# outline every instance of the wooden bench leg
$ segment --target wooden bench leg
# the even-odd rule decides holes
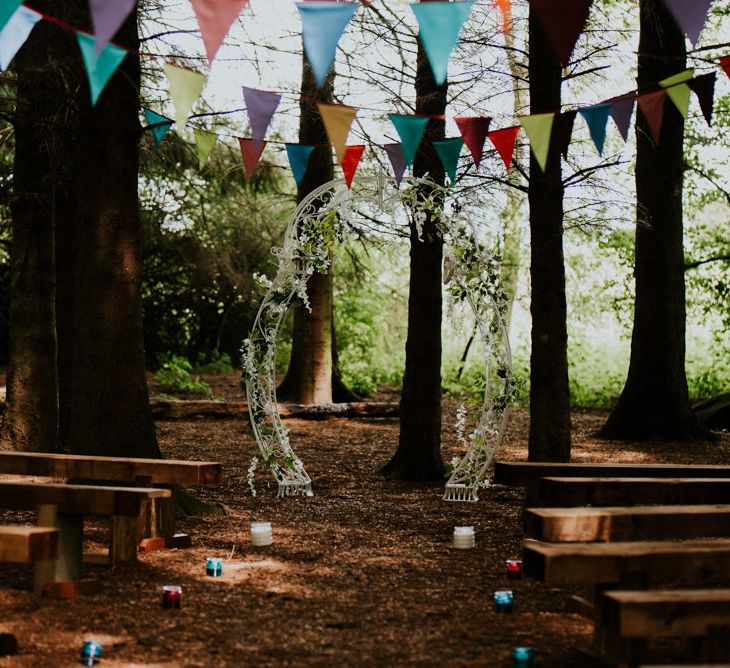
[[[112,516],[112,533],[109,560],[110,566],[115,566],[121,563],[133,562],[137,560],[138,545],[141,537],[140,517]]]
[[[43,592],[45,585],[54,582],[76,582],[81,579],[83,556],[83,516],[74,514],[59,513],[56,505],[39,505],[37,512],[37,526],[50,526],[59,528],[59,558],[38,562],[35,569],[35,592],[39,594]]]

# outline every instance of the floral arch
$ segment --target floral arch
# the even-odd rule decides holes
[[[333,249],[356,231],[364,207],[380,215],[393,216],[404,210],[420,227],[429,211],[437,211],[444,242],[444,281],[453,300],[468,303],[475,317],[477,331],[484,348],[485,391],[475,429],[462,439],[467,443],[467,453],[452,460],[452,470],[444,494],[445,500],[476,501],[479,487],[487,486],[487,470],[502,439],[507,420],[507,411],[513,392],[510,348],[500,305],[504,302],[499,284],[499,261],[488,255],[478,240],[476,227],[464,204],[470,190],[461,190],[458,196],[426,179],[404,177],[400,189],[394,179],[381,175],[355,178],[350,189],[342,179],[333,180],[318,188],[299,204],[289,222],[282,247],[271,250],[278,261],[278,270],[259,308],[252,330],[243,345],[244,378],[252,429],[260,451],[261,462],[270,469],[278,485],[278,496],[312,495],[311,479],[290,444],[288,434],[277,407],[275,363],[278,332],[294,298],[299,297],[308,306],[306,285],[312,273],[328,271]],[[255,456],[249,469],[249,483],[255,495],[252,479],[258,460]]]

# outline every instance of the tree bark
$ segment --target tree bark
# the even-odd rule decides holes
[[[445,472],[440,450],[441,422],[441,374],[442,268],[443,240],[437,228],[438,219],[430,216],[424,224],[421,239],[413,221],[410,230],[410,278],[405,370],[400,408],[400,430],[398,450],[381,472],[391,478],[413,481],[430,481],[443,480]],[[414,176],[424,176],[427,172],[437,184],[444,184],[444,171],[432,142],[445,138],[445,120],[433,117],[444,116],[448,83],[437,85],[423,47],[418,41],[416,92],[416,114],[431,116],[413,166]]]
[[[528,444],[529,461],[569,461],[571,446],[567,346],[567,317],[563,247],[563,189],[560,152],[552,143],[544,173],[531,153],[529,193],[531,244],[531,313],[532,319],[530,373],[530,428]],[[529,52],[530,112],[534,114],[559,111],[561,104],[561,68],[546,40],[538,20],[531,9],[529,23]]]
[[[622,440],[643,440],[655,438],[686,440],[709,437],[710,433],[700,425],[690,408],[685,370],[685,298],[682,195],[683,183],[683,142],[684,120],[676,108],[667,102],[659,143],[655,146],[648,126],[641,113],[637,113],[636,131],[637,141],[636,179],[637,201],[637,223],[635,241],[635,304],[630,363],[627,379],[619,400],[599,434],[604,438]],[[660,0],[640,0],[640,34],[637,83],[639,91],[644,91],[658,81],[682,70],[686,65],[685,37]]]

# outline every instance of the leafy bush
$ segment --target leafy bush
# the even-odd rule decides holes
[[[198,364],[194,371],[199,374],[220,375],[231,373],[234,369],[230,355],[216,350],[207,356],[203,354],[198,354]]]
[[[164,362],[160,368],[155,374],[155,378],[162,389],[169,392],[186,394],[195,393],[203,394],[211,398],[212,390],[209,384],[197,377],[191,376],[192,366],[186,358],[179,356],[173,356]]]

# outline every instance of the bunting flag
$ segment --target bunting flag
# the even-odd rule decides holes
[[[389,158],[394,174],[397,186],[400,187],[401,182],[406,169],[406,163],[400,143],[391,143],[383,146]]]
[[[178,130],[182,131],[186,124],[195,101],[199,96],[206,82],[206,77],[201,73],[165,62],[163,68],[169,83],[169,90],[176,112],[175,120]]]
[[[3,72],[6,71],[10,63],[19,49],[26,41],[37,22],[41,20],[42,16],[37,12],[24,6],[20,6],[12,15],[0,30],[0,68]]]
[[[345,154],[342,163],[343,174],[349,190],[351,187],[353,178],[365,149],[365,145],[346,146]]]
[[[452,185],[456,182],[456,171],[461,150],[465,141],[460,137],[434,141],[433,145],[440,159],[441,163],[449,177]]]
[[[509,171],[514,151],[515,142],[520,129],[519,125],[490,132],[488,137],[501,157],[507,170]]]
[[[22,3],[22,0],[2,0],[0,3],[0,29],[4,28],[7,23]]]
[[[407,166],[412,166],[417,151],[429,120],[429,118],[424,116],[419,116],[395,114],[389,114],[389,119],[393,124],[401,140],[401,149]]]
[[[593,0],[530,0],[530,10],[534,11],[545,33],[545,37],[563,68],[569,65],[574,47],[583,31],[589,15]]]
[[[556,139],[556,144],[564,158],[567,159],[569,147],[571,141],[574,122],[577,114],[577,110],[570,110],[557,115],[555,119],[555,125],[554,132]]]
[[[96,53],[94,37],[77,31],[76,36],[79,45],[89,81],[92,106],[95,106],[102,92],[110,79],[127,54],[126,51],[112,44],[107,44],[99,56]]]
[[[686,119],[688,111],[690,98],[690,87],[685,83],[694,77],[694,69],[686,69],[684,71],[659,81],[659,85],[666,89],[667,94],[677,108],[684,119]]]
[[[338,105],[321,103],[317,103],[318,108],[330,142],[334,147],[337,159],[337,163],[341,165],[346,152],[346,141],[350,131],[351,126],[357,113],[357,109],[346,105]]]
[[[172,125],[174,121],[149,109],[145,108],[143,111],[148,123],[154,139],[156,147],[159,147],[162,140]]]
[[[720,58],[720,64],[722,68],[728,77],[730,78],[730,56],[725,56]]]
[[[449,58],[458,41],[460,30],[472,10],[473,2],[469,0],[462,0],[455,2],[442,2],[436,1],[412,3],[411,8],[417,19],[419,26],[419,38],[428,57],[436,83],[440,85],[446,80]]]
[[[285,143],[288,158],[297,186],[299,186],[307,170],[309,161],[312,153],[315,147],[311,145],[295,144]]]
[[[493,0],[492,5],[498,8],[501,14],[501,30],[503,34],[507,34],[509,32],[511,21],[511,0]]]
[[[239,138],[239,142],[244,165],[244,174],[246,182],[251,179],[267,142],[262,141],[258,146],[254,144],[253,140],[249,138]]]
[[[631,96],[632,97],[620,98],[611,101],[611,116],[625,143],[628,139],[628,134],[635,102],[635,97]]]
[[[600,155],[602,155],[605,141],[606,131],[606,127],[611,110],[611,104],[607,103],[604,103],[581,109],[580,113],[583,117],[588,125],[591,137]]]
[[[549,113],[542,113],[519,118],[520,123],[525,130],[530,142],[531,149],[536,160],[542,171],[545,171],[550,144],[552,128],[555,116],[554,112]]]
[[[257,146],[263,140],[272,118],[278,106],[282,96],[277,93],[253,89],[246,87],[242,87],[245,102],[252,134],[253,141]]]
[[[697,42],[704,26],[706,19],[712,0],[664,0],[665,5],[674,18],[677,24],[690,40],[694,47]]]
[[[118,31],[136,5],[137,0],[88,0],[96,41],[96,55],[98,56]]]
[[[688,82],[689,87],[696,95],[707,124],[711,125],[713,113],[714,92],[716,79],[716,73],[712,72],[707,74],[701,75]]]
[[[660,90],[655,92],[642,95],[637,98],[638,106],[641,110],[646,120],[653,138],[655,145],[659,144],[664,111],[664,105],[666,94],[666,90]]]
[[[354,2],[342,3],[320,1],[318,2],[298,2],[297,6],[302,22],[302,36],[304,49],[308,60],[314,72],[317,83],[319,87],[323,85],[329,70],[335,58],[338,43],[346,27],[358,8],[358,4]]]
[[[472,156],[476,169],[478,169],[483,155],[483,148],[488,133],[491,117],[455,117],[454,120]]]
[[[195,129],[194,132],[196,146],[196,150],[199,162],[199,169],[202,170],[217,141],[217,134],[212,132],[200,129]]]
[[[243,10],[247,7],[249,0],[191,0],[204,44],[208,61],[211,64],[231,26]],[[109,0],[95,0],[100,1],[109,2]]]

